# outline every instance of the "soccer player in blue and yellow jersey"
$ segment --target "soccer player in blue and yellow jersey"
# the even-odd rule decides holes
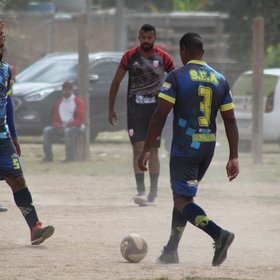
[[[170,159],[170,173],[174,204],[172,220],[171,236],[161,255],[157,260],[161,263],[178,263],[179,259],[177,251],[179,242],[188,221],[212,237],[215,243],[215,250],[212,265],[217,266],[223,263],[226,258],[228,249],[234,238],[234,234],[218,226],[213,220],[208,217],[203,209],[194,202],[199,182],[203,177],[209,167],[214,153],[216,138],[216,115],[220,109],[229,145],[229,159],[226,166],[227,175],[230,181],[236,178],[239,172],[238,155],[238,131],[234,114],[234,107],[228,83],[224,76],[206,64],[202,59],[204,51],[201,36],[196,33],[187,33],[180,39],[180,55],[184,66],[171,72],[167,77],[161,88],[158,105],[151,119],[143,151],[138,162],[140,170],[146,170],[146,165],[150,155],[150,149],[154,141],[160,134],[168,114],[172,108],[174,113],[173,130],[173,138]]]
[[[31,245],[37,245],[43,242],[44,240],[52,235],[54,231],[54,227],[51,226],[43,227],[37,216],[36,210],[32,202],[32,197],[26,185],[21,166],[19,157],[21,152],[19,143],[17,138],[13,116],[13,106],[10,95],[11,93],[11,86],[12,72],[10,66],[2,60],[5,43],[5,35],[3,31],[4,25],[3,21],[0,18],[0,178],[5,180],[10,187],[13,193],[15,203],[24,217],[30,229],[31,237]]]
[[[144,173],[138,167],[137,162],[143,148],[148,126],[151,116],[156,108],[159,91],[164,79],[165,72],[169,72],[175,68],[172,58],[166,52],[159,48],[154,46],[156,38],[156,31],[154,26],[146,24],[139,29],[139,39],[140,45],[126,51],[123,56],[114,78],[110,89],[109,110],[109,122],[115,126],[117,119],[117,115],[114,108],[116,96],[121,82],[127,72],[129,73],[129,77],[127,99],[127,114],[128,132],[133,149],[133,164],[137,188],[137,194],[134,198],[134,202],[140,206],[144,206],[146,202],[144,178]],[[150,180],[151,185],[147,201],[153,203],[157,195],[158,181],[160,166],[158,155],[158,149],[160,145],[160,138],[158,137],[154,142],[151,148],[151,156],[149,164]]]

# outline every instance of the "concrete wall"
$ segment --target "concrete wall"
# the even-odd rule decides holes
[[[181,36],[187,32],[197,32],[201,34],[204,39],[205,45],[205,58],[212,66],[225,73],[229,78],[231,82],[244,70],[244,66],[238,65],[230,59],[227,49],[228,45],[227,41],[228,37],[223,31],[224,15],[212,13],[212,14],[207,13],[161,14],[127,14],[115,21],[114,11],[101,12],[93,12],[89,21],[89,37],[88,48],[90,52],[103,51],[111,51],[115,50],[116,44],[116,40],[120,40],[121,51],[138,44],[138,29],[145,23],[150,23],[156,26],[158,35],[157,44],[163,44],[179,66],[181,65],[179,57],[179,47],[178,43]],[[78,49],[78,16],[74,14],[34,15],[33,14],[1,14],[6,23],[7,42],[6,44],[8,52],[5,59],[10,63],[15,65],[18,72],[45,54],[52,52],[76,52]],[[121,24],[121,28],[117,28],[116,23]],[[122,30],[121,34],[117,31]]]

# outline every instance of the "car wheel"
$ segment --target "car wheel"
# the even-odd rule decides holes
[[[246,153],[251,152],[251,141],[249,140],[239,140],[239,152],[243,152]]]

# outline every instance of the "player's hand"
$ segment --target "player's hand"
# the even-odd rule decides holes
[[[138,160],[138,165],[139,169],[143,171],[147,171],[148,170],[147,166],[147,162],[149,161],[150,156],[150,152],[143,152],[140,156]]]
[[[109,114],[109,120],[110,124],[114,126],[117,125],[117,121],[118,121],[117,115],[115,111],[110,111]]]
[[[229,181],[231,181],[237,177],[239,173],[239,166],[238,159],[236,158],[232,159],[229,159],[226,167],[227,175],[229,179]]]
[[[17,153],[20,158],[21,155],[21,150],[20,145],[17,138],[16,137],[12,137],[12,140],[15,147]]]

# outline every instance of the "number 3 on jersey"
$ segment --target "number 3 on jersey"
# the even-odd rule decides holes
[[[211,110],[212,96],[212,89],[208,87],[200,86],[198,89],[198,95],[203,97],[203,101],[201,102],[200,103],[200,110],[203,114],[203,116],[198,117],[199,126],[202,127],[208,127],[210,123]]]

